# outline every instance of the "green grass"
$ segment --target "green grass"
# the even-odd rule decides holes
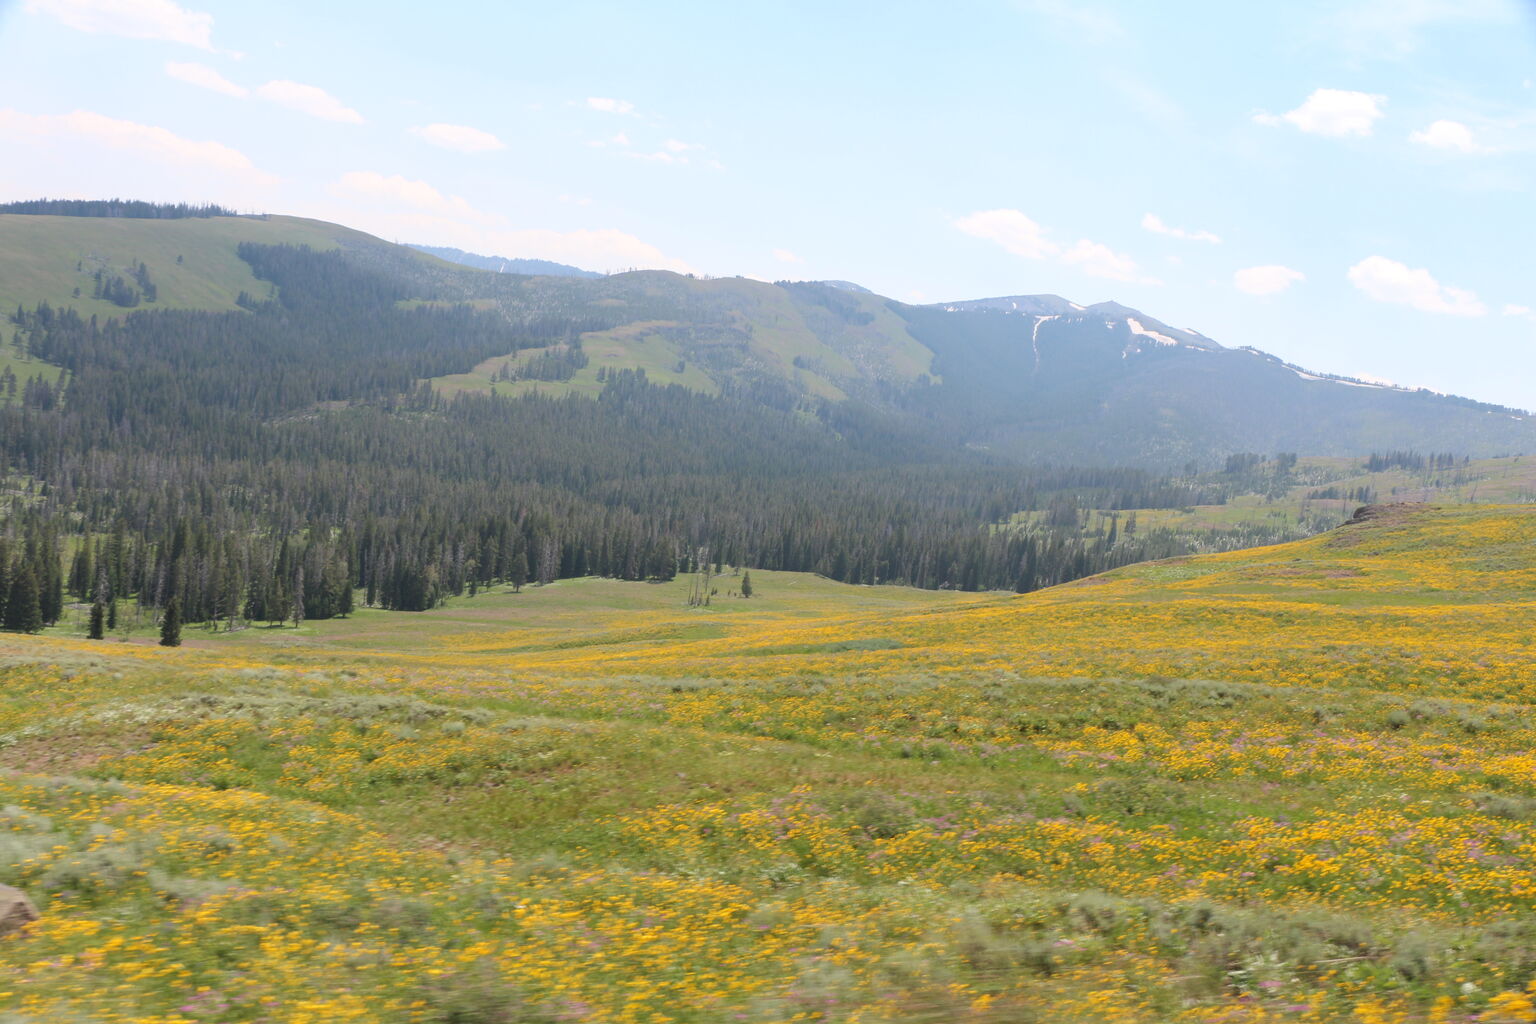
[[[241,290],[263,298],[269,289],[235,253],[239,243],[308,245],[318,249],[333,249],[341,245],[382,245],[386,243],[358,231],[323,222],[287,216],[193,218],[165,220],[18,215],[0,215],[0,309],[10,313],[19,305],[30,308],[44,301],[56,307],[74,307],[84,316],[117,317],[129,311],[110,302],[91,298],[96,268],[129,277],[134,264],[144,261],[159,292],[156,303],[141,303],[138,309],[186,309],[224,311],[237,309],[235,301]]]
[[[0,349],[0,377],[8,370],[16,377],[17,387],[14,400],[20,401],[26,382],[34,377],[40,377],[50,384],[56,384],[64,370],[60,368],[30,357],[17,354],[14,347],[6,341]],[[11,396],[0,392],[0,404],[4,404],[12,400]]]
[[[642,369],[653,382],[679,385],[706,394],[719,393],[721,376],[735,376],[742,364],[784,379],[806,394],[834,400],[847,398],[846,384],[873,379],[908,381],[931,372],[932,353],[909,334],[903,321],[876,296],[848,295],[855,317],[846,319],[818,307],[802,305],[783,289],[745,278],[693,279],[657,274],[654,288],[672,293],[697,316],[692,322],[642,321],[582,336],[590,364],[566,382],[494,382],[491,377],[503,366],[533,357],[529,352],[494,357],[467,373],[434,378],[432,384],[445,393],[472,391],[513,395],[529,393],[594,395],[601,389],[596,372]],[[686,343],[669,333],[687,331]]]
[[[523,365],[549,350],[533,349],[485,360],[468,373],[448,375],[432,379],[433,387],[446,394],[470,391],[511,396],[536,393],[549,395],[580,394],[593,398],[604,386],[598,379],[599,369],[613,374],[623,370],[644,370],[650,382],[661,385],[676,384],[704,394],[719,394],[719,385],[696,365],[685,365],[681,373],[676,369],[683,358],[677,346],[657,330],[674,324],[648,322],[582,335],[582,345],[590,363],[566,381],[519,380],[515,381],[498,381],[493,378],[504,368]]]
[[[216,635],[188,627],[183,649],[77,640],[67,626],[40,637],[0,636],[0,848],[0,879],[35,893],[47,916],[38,933],[0,945],[25,1021],[173,1015],[201,987],[232,1004],[223,1021],[286,1020],[271,1007],[302,1006],[310,1018],[426,1022],[588,1018],[635,1024],[804,1021],[808,1000],[827,1021],[1111,1024],[1252,1019],[1423,1024],[1439,1006],[1454,1020],[1518,1021],[1513,993],[1535,977],[1527,877],[1536,831],[1528,668],[1536,522],[1528,510],[1455,507],[1395,516],[1284,547],[1146,565],[1023,598],[849,586],[797,574],[752,571],[757,597],[737,598],[728,572],[711,607],[687,607],[688,579],[647,585],[588,579],[482,594],[424,614],[361,610],[351,619]]]

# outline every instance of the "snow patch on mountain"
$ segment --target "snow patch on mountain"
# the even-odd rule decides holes
[[[1033,328],[1031,337],[1034,359],[1034,371],[1038,376],[1041,360],[1038,339],[1040,328],[1043,323],[1057,319],[1059,314],[1037,316]]]
[[[1180,342],[1166,334],[1146,329],[1136,318],[1127,318],[1126,323],[1133,335],[1138,335],[1150,338],[1158,344],[1169,346],[1178,346]]]

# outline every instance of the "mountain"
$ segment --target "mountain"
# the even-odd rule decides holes
[[[1164,468],[1215,464],[1232,452],[1287,450],[1338,456],[1407,448],[1484,456],[1536,450],[1536,423],[1525,413],[1464,399],[1305,370],[1250,348],[1232,347],[1113,301],[1084,306],[1056,295],[1016,295],[915,306],[882,297],[847,282],[767,282],[644,271],[605,276],[566,267],[395,245],[339,225],[281,216],[136,215],[121,203],[105,216],[0,213],[0,309],[47,304],[105,318],[152,310],[232,311],[280,297],[241,254],[241,246],[302,246],[340,254],[347,265],[389,277],[401,303],[465,304],[515,324],[567,323],[554,344],[507,346],[425,376],[443,393],[598,395],[612,374],[643,369],[649,380],[709,395],[731,394],[784,410],[799,408],[829,421],[871,411],[936,445],[989,452],[1017,462],[1057,461]],[[465,262],[541,273],[475,273]]]
[[[463,266],[500,273],[534,276],[561,276],[587,278],[597,278],[605,275],[548,260],[520,258],[512,259],[496,256],[483,256],[455,248],[410,244],[411,248]]]
[[[857,293],[872,294],[871,290],[853,282],[840,280],[824,280],[809,283],[818,284],[837,289]]]
[[[292,218],[228,216],[207,208],[82,203],[62,212],[0,214],[0,283],[11,320],[0,367],[0,589],[21,599],[15,623],[56,622],[70,593],[81,602],[121,593],[152,612],[175,598],[184,621],[236,623],[344,615],[354,595],[369,606],[418,611],[484,585],[596,575],[658,581],[715,564],[820,573],[838,581],[1026,591],[1146,559],[1185,554],[1204,541],[1156,527],[1122,531],[1085,512],[1220,505],[1236,495],[1324,486],[1352,475],[1348,466],[1294,473],[1296,459],[1236,459],[1252,481],[1219,470],[1235,453],[1435,453],[1436,468],[1459,466],[1464,455],[1536,451],[1536,423],[1526,414],[1461,399],[1309,373],[1112,302],[1083,307],[1057,296],[1015,296],[919,307],[832,285],[635,272],[592,278],[486,273],[335,225]]]
[[[1341,455],[1395,447],[1489,455],[1531,451],[1536,439],[1536,420],[1525,412],[1438,393],[1308,371],[1250,347],[1228,348],[1195,330],[1173,326],[1113,301],[1083,307],[1053,295],[1023,295],[900,308],[913,336],[935,353],[933,368],[946,384],[921,404],[933,414],[944,414],[968,442],[1022,458],[1038,456],[1170,466],[1207,459],[1212,451],[1289,451]]]

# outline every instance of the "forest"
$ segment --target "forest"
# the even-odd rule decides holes
[[[488,357],[538,349],[524,375],[557,379],[581,355],[580,335],[615,325],[591,311],[513,318],[443,298],[390,266],[302,247],[242,244],[238,253],[268,288],[229,313],[142,309],[106,321],[42,304],[11,314],[15,349],[62,370],[55,384],[35,376],[0,408],[0,454],[11,475],[0,614],[9,629],[33,629],[58,620],[67,599],[101,606],[106,628],[115,628],[123,601],[151,614],[175,601],[183,621],[226,627],[346,615],[356,589],[368,606],[417,611],[484,587],[596,575],[640,582],[724,565],[815,572],[843,582],[1025,592],[1135,561],[1184,553],[1187,543],[1148,530],[1081,532],[1078,510],[1174,507],[1222,501],[1220,486],[1182,482],[1136,469],[1028,466],[956,447],[948,435],[871,403],[775,402],[774,382],[740,384],[715,397],[651,383],[640,369],[606,373],[599,398],[438,394],[423,379],[466,370]],[[1016,511],[1050,509],[1031,529],[1001,528]]]
[[[35,200],[29,200],[0,203],[0,214],[50,215],[61,216],[148,219],[173,219],[236,216],[235,211],[215,204],[161,203],[138,200],[109,199],[102,200],[55,199],[42,198]]]

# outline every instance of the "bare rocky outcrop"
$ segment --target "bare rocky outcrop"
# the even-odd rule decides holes
[[[11,886],[0,885],[0,937],[13,932],[38,919],[39,915],[35,907],[25,893]]]
[[[1412,512],[1429,507],[1423,502],[1396,502],[1388,503],[1369,504],[1359,507],[1353,514],[1351,518],[1342,525],[1347,526],[1385,519],[1399,519]]]

